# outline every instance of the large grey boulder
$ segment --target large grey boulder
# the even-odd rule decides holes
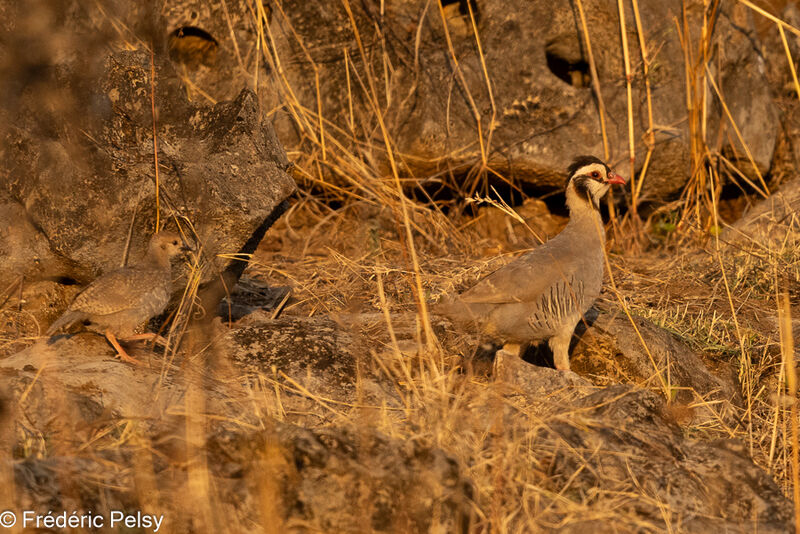
[[[470,188],[464,177],[482,161],[480,138],[490,167],[513,178],[546,187],[562,187],[564,167],[575,155],[589,153],[603,156],[599,117],[576,3],[520,0],[472,3],[483,57],[479,52],[466,1],[444,9],[447,33],[436,2],[348,3],[364,50],[363,57],[344,4],[289,1],[269,15],[268,55],[251,54],[256,31],[253,15],[238,2],[227,2],[228,10],[203,8],[203,2],[182,2],[166,9],[169,32],[190,24],[212,33],[220,48],[214,66],[200,66],[190,72],[193,81],[216,96],[226,94],[230,69],[238,71],[242,56],[251,78],[258,62],[268,72],[261,82],[274,105],[284,107],[276,115],[279,138],[290,147],[300,146],[316,127],[313,115],[299,121],[286,118],[305,109],[319,112],[329,124],[324,131],[356,153],[364,147],[350,145],[351,131],[370,142],[369,161],[389,173],[383,142],[375,117],[375,104],[381,110],[402,171],[418,177],[455,174],[458,187]],[[682,21],[684,2],[651,0],[638,2],[648,55],[655,142],[644,191],[645,199],[662,200],[680,191],[690,173],[690,148],[686,94],[686,58],[675,21]],[[749,11],[743,6],[724,1],[710,19],[709,67],[761,175],[769,170],[779,130],[778,118]],[[627,102],[618,7],[614,0],[588,0],[583,2],[605,106],[611,158],[625,176],[629,174]],[[648,118],[639,40],[631,4],[624,3],[633,85],[633,115],[637,172],[644,164]],[[745,174],[756,175],[713,90],[708,87],[708,143],[737,161]],[[697,52],[703,15],[703,3],[690,1],[684,6],[689,29],[681,27]]]
[[[142,249],[154,227],[156,200],[151,114],[148,104],[150,88],[148,54],[134,52],[120,53],[108,58],[108,74],[97,94],[89,95],[102,103],[100,116],[92,117],[95,127],[80,137],[69,136],[49,138],[23,127],[8,126],[2,155],[6,171],[2,185],[3,193],[24,208],[30,222],[42,232],[54,252],[92,273],[120,266],[130,223],[134,220],[133,249]],[[235,100],[210,107],[188,107],[177,86],[170,83],[169,72],[160,71],[164,78],[157,87],[157,102],[165,102],[158,117],[159,177],[161,216],[166,223],[178,218],[188,233],[190,222],[210,259],[221,253],[235,254],[294,189],[294,183],[285,172],[289,162],[270,125],[261,121],[255,94],[244,90]]]
[[[251,253],[296,187],[286,170],[290,164],[254,93],[238,86],[232,100],[212,104],[189,102],[177,72],[158,48],[153,60],[141,41],[138,51],[113,51],[121,42],[107,31],[92,33],[98,12],[56,1],[41,1],[37,16],[5,6],[13,18],[0,50],[4,75],[0,157],[0,199],[4,203],[0,217],[18,217],[20,229],[0,234],[0,249],[11,251],[0,259],[0,286],[22,275],[71,278],[83,282],[122,263],[131,226],[130,257],[140,254],[154,230],[157,216],[154,126],[157,145],[160,224],[181,228],[192,244],[202,245],[203,258],[209,267],[203,273],[203,283],[216,278],[222,271],[235,272],[226,282],[235,281],[245,262],[229,259],[233,253]],[[63,17],[55,38],[47,26],[35,24],[35,16]],[[33,245],[26,250],[17,245],[22,236]]]

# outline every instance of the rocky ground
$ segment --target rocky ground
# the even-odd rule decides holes
[[[134,354],[150,364],[146,369],[119,363],[103,338],[88,333],[48,340],[38,335],[14,340],[28,348],[2,359],[6,417],[15,421],[4,438],[14,452],[15,504],[21,509],[145,509],[165,514],[168,531],[213,527],[221,530],[391,532],[482,530],[503,521],[513,530],[674,531],[786,532],[794,510],[785,487],[791,443],[784,426],[788,412],[775,373],[780,357],[774,301],[758,307],[765,328],[750,322],[743,308],[736,315],[749,332],[750,375],[742,374],[736,337],[716,343],[697,338],[704,333],[696,322],[712,321],[707,337],[731,327],[732,316],[710,310],[725,292],[715,285],[713,248],[682,256],[680,266],[657,251],[632,257],[610,255],[617,291],[606,289],[591,326],[573,343],[573,374],[515,359],[474,356],[478,340],[435,317],[430,320],[440,346],[425,346],[395,230],[377,231],[378,248],[364,256],[359,238],[375,239],[375,232],[353,230],[364,219],[341,215],[317,225],[312,211],[300,207],[280,220],[268,235],[233,295],[220,306],[224,314],[201,327],[189,326],[178,351],[164,353],[141,346]],[[456,246],[447,253],[422,252],[425,290],[431,295],[468,282],[509,257],[459,256]],[[776,242],[796,239],[797,227],[779,222],[781,215],[755,209],[752,216],[771,219]],[[460,239],[491,248],[511,245],[475,230]],[[694,279],[679,287],[668,304],[660,289],[668,277]],[[718,255],[725,263],[743,261],[734,241]],[[24,316],[13,298],[4,312],[9,326]],[[755,296],[742,303],[736,294],[736,305],[756,308]],[[291,298],[283,300],[281,286],[292,286]],[[236,321],[223,317],[226,310],[238,310]],[[701,294],[703,313],[691,308]],[[306,242],[306,256],[293,255]]]
[[[791,30],[786,43],[754,22],[752,9],[725,1],[709,18],[700,3],[640,2],[626,7],[635,76],[631,78],[636,140],[634,188],[602,208],[608,222],[608,267],[603,294],[573,337],[570,372],[557,372],[545,347],[529,347],[523,360],[489,352],[473,332],[462,331],[427,310],[445,293],[462,289],[560,230],[567,221],[560,189],[565,167],[576,153],[602,154],[605,133],[621,174],[628,174],[627,96],[616,2],[583,1],[593,41],[614,34],[589,65],[578,12],[535,1],[526,9],[482,2],[349,4],[333,9],[310,3],[173,2],[83,7],[62,0],[37,0],[29,11],[0,0],[3,16],[0,217],[0,510],[108,514],[112,510],[164,515],[159,532],[788,532],[795,524],[798,437],[794,365],[800,332],[800,243],[797,104],[784,50],[797,57],[800,45]],[[43,334],[79,289],[100,273],[136,257],[156,226],[181,231],[195,252],[175,273],[176,291],[168,311],[146,326],[168,338],[168,346],[130,345],[131,353],[147,365],[121,364],[104,338],[80,329],[48,338]],[[704,120],[691,113],[706,98],[685,88],[685,75],[700,83],[707,71],[685,58],[703,48],[723,98],[711,98]],[[608,127],[601,133],[596,90],[605,98]],[[781,15],[791,23],[800,17],[790,5]],[[633,23],[647,29],[648,41],[639,41]]]

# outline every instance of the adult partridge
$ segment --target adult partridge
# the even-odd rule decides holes
[[[519,353],[522,345],[547,340],[553,352],[556,369],[566,370],[570,368],[568,350],[573,332],[578,322],[600,294],[603,279],[605,235],[598,203],[613,184],[625,185],[625,181],[600,160],[592,156],[581,156],[569,167],[565,195],[570,214],[569,223],[557,236],[483,278],[460,295],[446,297],[436,309],[458,325],[473,327],[492,340],[503,342],[505,351]]]
[[[138,263],[110,271],[97,278],[76,296],[63,315],[50,326],[47,335],[51,335],[78,322],[88,322],[88,328],[103,333],[117,352],[121,360],[138,364],[142,363],[127,354],[116,338],[127,340],[154,338],[156,334],[133,335],[137,328],[164,310],[169,301],[172,291],[171,260],[187,250],[178,234],[162,231],[151,237],[145,257]]]

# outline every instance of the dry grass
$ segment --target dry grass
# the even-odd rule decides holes
[[[797,227],[790,224],[765,252],[761,235],[738,246],[720,243],[721,224],[717,215],[721,173],[732,180],[743,179],[759,194],[768,195],[768,187],[751,156],[709,69],[712,27],[719,4],[711,2],[704,11],[698,42],[691,42],[688,17],[676,22],[683,39],[694,170],[681,202],[669,208],[679,214],[674,235],[683,246],[681,255],[671,252],[668,259],[660,260],[657,250],[639,257],[626,257],[624,245],[614,245],[623,254],[612,257],[612,274],[618,281],[619,295],[634,314],[645,316],[682,337],[707,356],[712,367],[722,368],[732,363],[737,370],[744,401],[740,428],[718,428],[719,435],[742,437],[757,462],[776,475],[788,495],[792,495],[791,462],[798,445],[796,438],[784,431],[791,415],[786,404],[775,400],[785,398],[780,360],[781,343],[776,323],[767,318],[777,318],[779,283],[776,273],[792,273],[797,281]],[[448,281],[471,281],[497,264],[482,257],[480,250],[492,247],[483,236],[454,231],[436,212],[423,213],[412,221],[419,234],[407,238],[425,249],[410,266],[403,252],[409,241],[372,236],[371,247],[360,245],[351,230],[365,222],[345,215],[320,222],[331,229],[318,232],[327,236],[347,235],[338,247],[325,238],[330,254],[281,266],[270,256],[268,275],[284,271],[304,281],[295,312],[314,314],[324,302],[329,312],[352,310],[353,295],[360,295],[361,310],[388,309],[395,312],[415,310],[415,300],[411,298],[411,271],[429,296],[451,289]],[[741,143],[752,168],[742,172],[709,148],[705,120],[709,93],[721,99],[730,128]],[[488,528],[505,530],[508,521],[520,512],[508,503],[509,508],[490,507],[491,513],[485,511]],[[374,177],[352,183],[366,203],[372,193],[378,202],[393,195],[374,191]],[[520,503],[542,499],[542,478],[508,501]],[[642,28],[634,1],[634,14],[646,81],[647,77],[646,28]],[[635,182],[633,213],[646,173],[646,164]],[[629,127],[632,118],[628,48],[624,51],[629,97]],[[504,445],[515,452],[515,459],[524,458],[518,440]],[[341,156],[352,161],[370,161],[370,153]],[[320,163],[303,162],[307,177]],[[551,495],[549,509],[567,504]],[[399,214],[407,228],[413,224],[409,213]],[[515,466],[528,474],[536,459],[529,458],[526,467]],[[372,250],[372,254],[348,255],[347,250]],[[648,97],[648,114],[652,133],[652,105]],[[497,504],[497,495],[486,495],[486,502]],[[653,145],[646,138],[647,162]],[[492,462],[513,461],[500,454]],[[595,74],[592,79],[598,94],[600,81]],[[472,472],[476,480],[484,480],[484,473]],[[431,387],[421,383],[416,390],[425,391]],[[386,270],[385,265],[399,265],[406,267]],[[392,142],[387,140],[384,147],[391,153]],[[478,128],[481,147],[486,140]],[[359,146],[371,147],[366,137]],[[630,133],[631,152],[636,141]],[[755,182],[748,180],[747,174],[755,174]],[[298,277],[298,267],[308,275]],[[460,449],[451,442],[447,450]],[[320,249],[306,244],[304,250]],[[784,23],[777,23],[782,35]],[[711,235],[712,247],[706,246]],[[379,279],[380,289],[373,289]],[[430,428],[437,435],[442,430]]]

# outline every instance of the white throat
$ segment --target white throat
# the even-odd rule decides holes
[[[588,197],[577,192],[573,184],[569,184],[565,191],[566,203],[570,212],[570,217],[581,216],[582,214],[595,213],[599,214],[599,203],[602,198],[609,189],[609,185],[591,181],[589,185]]]

